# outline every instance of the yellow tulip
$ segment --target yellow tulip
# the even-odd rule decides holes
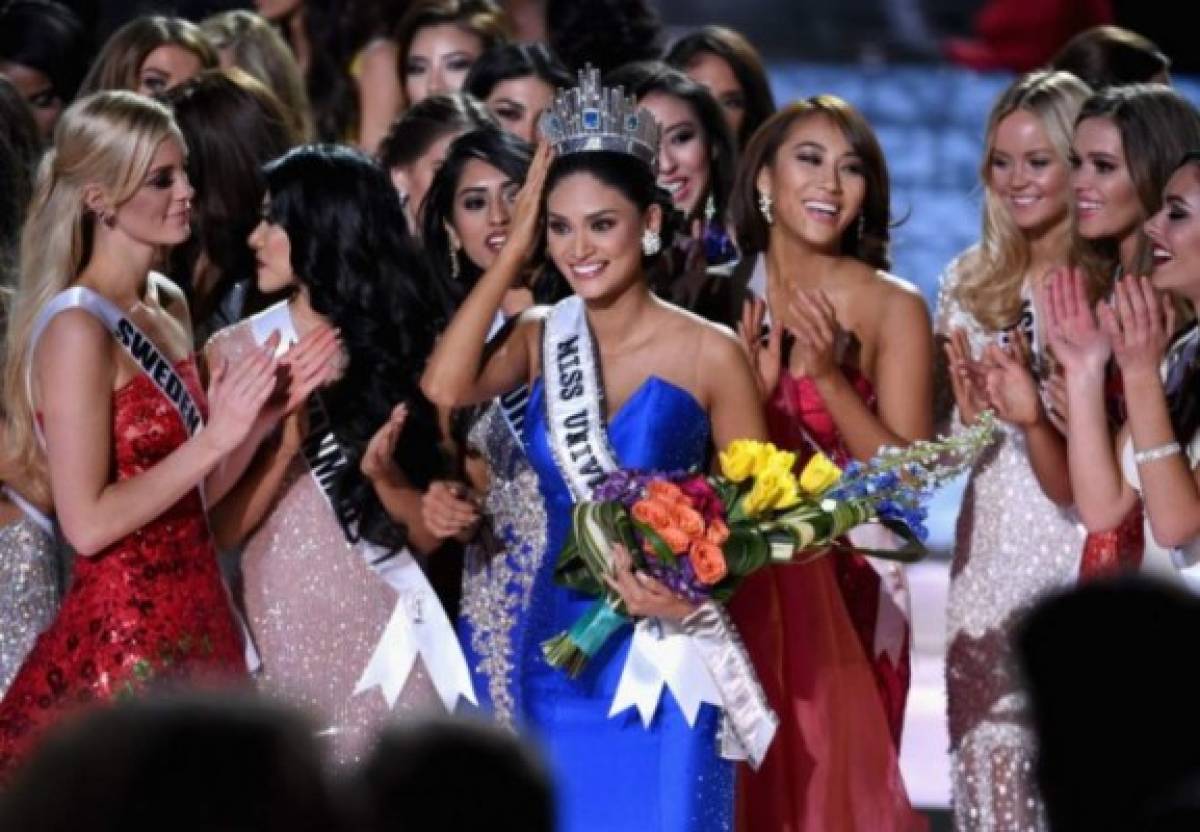
[[[817,453],[811,458],[802,471],[799,484],[804,493],[813,496],[817,496],[823,493],[833,486],[840,479],[842,471],[827,457],[821,453]]]
[[[795,453],[772,448],[773,451],[765,463],[763,470],[774,470],[791,473],[795,465],[796,459]]]
[[[758,460],[761,454],[761,449],[764,444],[753,440],[736,440],[729,445],[727,449],[719,454],[719,461],[722,473],[725,477],[733,482],[739,483],[754,475],[759,464]]]
[[[758,516],[770,511],[790,508],[799,502],[800,497],[795,479],[790,473],[773,470],[766,470],[756,478],[753,486],[745,499],[743,506],[746,513],[751,516]]]

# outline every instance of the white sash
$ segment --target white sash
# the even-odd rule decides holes
[[[420,656],[433,685],[448,712],[453,712],[460,697],[477,703],[466,660],[454,630],[441,604],[419,565],[406,548],[390,556],[380,547],[364,539],[348,541],[367,566],[397,593],[397,602],[380,638],[354,689],[355,696],[378,686],[389,707],[393,707]],[[309,430],[302,447],[303,456],[315,483],[333,511],[333,483],[338,472],[349,464],[332,431],[325,409],[314,394],[309,403]],[[263,343],[275,330],[280,333],[280,350],[284,351],[299,339],[286,301],[275,305],[249,319],[250,330],[258,343]]]
[[[648,728],[665,686],[670,689],[689,726],[693,726],[704,701],[722,710],[726,734],[733,733],[735,741],[722,743],[722,754],[733,759],[748,759],[757,768],[774,734],[777,720],[767,705],[744,649],[733,635],[731,624],[692,633],[672,622],[644,618],[635,624],[632,640],[608,715],[612,717],[634,706]],[[590,500],[594,488],[606,475],[620,468],[605,431],[602,378],[582,299],[572,296],[555,305],[545,320],[542,343],[545,406],[549,443],[559,470],[576,502]],[[757,699],[747,705],[747,691],[757,692]],[[735,662],[728,659],[733,652],[740,656]]]

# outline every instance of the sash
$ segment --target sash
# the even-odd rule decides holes
[[[0,490],[13,504],[17,506],[28,519],[36,525],[50,538],[56,538],[56,533],[52,519],[43,513],[15,490],[6,485],[0,485]]]
[[[723,710],[721,755],[729,759],[747,759],[756,767],[761,763],[779,720],[767,704],[750,661],[731,624],[717,605],[708,602],[681,624],[653,619],[638,620],[608,715],[612,717],[634,706],[648,728],[665,686],[670,689],[689,726],[694,726],[702,702]],[[600,368],[582,300],[574,295],[554,305],[545,321],[542,347],[544,390],[549,443],[557,466],[575,501],[590,501],[595,485],[620,466],[607,438],[603,415],[604,399]]]
[[[173,365],[156,346],[115,304],[87,287],[75,286],[60,292],[44,307],[35,320],[31,337],[30,359],[26,369],[26,384],[28,400],[33,402],[33,357],[38,341],[53,318],[60,313],[75,308],[83,309],[102,321],[118,343],[175,408],[190,438],[204,427],[201,413],[186,385],[178,375]],[[233,600],[227,583],[222,580],[231,612],[243,635],[244,655],[248,670],[252,673],[260,669],[261,661],[245,621]],[[203,480],[196,487],[207,515],[207,508]],[[35,430],[44,448],[45,439],[39,422],[35,418]]]
[[[433,685],[448,712],[453,712],[460,697],[477,704],[467,663],[452,625],[419,565],[406,548],[391,556],[380,547],[366,540],[347,541],[368,567],[397,593],[397,602],[378,642],[353,691],[355,696],[378,686],[389,708],[393,707],[420,656]],[[318,396],[310,397],[308,408],[309,423],[307,436],[302,444],[302,455],[319,492],[324,496],[332,512],[335,505],[333,487],[338,473],[349,464],[333,432],[327,413]],[[275,305],[248,320],[251,332],[260,345],[274,330],[280,333],[280,349],[285,350],[299,339],[286,301]]]
[[[193,436],[204,426],[200,411],[183,381],[179,377],[170,361],[164,357],[155,344],[108,299],[86,287],[75,286],[58,293],[42,310],[35,321],[31,337],[30,360],[26,375],[27,395],[33,401],[32,356],[37,343],[52,319],[61,312],[76,308],[84,309],[103,322],[118,343],[173,405],[178,413],[189,436]],[[44,443],[41,427],[35,422],[36,433]]]

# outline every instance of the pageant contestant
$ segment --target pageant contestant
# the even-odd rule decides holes
[[[924,301],[912,285],[889,274],[889,179],[881,148],[865,119],[844,100],[822,95],[791,105],[769,118],[746,147],[733,203],[739,238],[752,268],[740,332],[757,368],[772,439],[781,447],[796,451],[801,465],[818,450],[840,465],[872,457],[883,444],[901,447],[931,434],[930,362],[932,333]],[[763,768],[740,779],[739,821],[746,830],[798,829],[893,830],[910,829],[916,821],[899,775],[898,750],[910,675],[907,588],[901,566],[847,551],[803,565],[767,570],[750,578],[731,607],[782,723],[777,743]],[[761,337],[768,320],[771,335]]]
[[[485,104],[503,129],[528,142],[536,142],[538,118],[550,104],[557,90],[571,86],[573,81],[566,68],[544,43],[518,43],[497,45],[488,50],[474,63],[463,85],[463,90]]]
[[[1066,367],[1069,408],[1071,478],[1080,514],[1089,529],[1104,530],[1141,498],[1145,504],[1146,560],[1159,570],[1172,567],[1183,570],[1194,586],[1200,555],[1200,491],[1195,466],[1200,457],[1200,380],[1198,376],[1200,335],[1194,320],[1182,334],[1174,335],[1175,301],[1183,302],[1195,316],[1200,301],[1200,152],[1192,151],[1166,184],[1163,208],[1146,224],[1155,265],[1152,278],[1127,277],[1118,282],[1112,300],[1098,304],[1094,315],[1080,273],[1058,273],[1049,292],[1051,346]],[[1103,406],[1103,372],[1110,355],[1114,356],[1125,384],[1128,418],[1112,442]]]
[[[988,400],[986,383],[977,379],[976,362],[1003,358],[992,345],[1028,345],[1040,382],[1047,378],[1043,328],[1034,299],[1037,285],[1049,271],[1068,259],[1071,243],[1070,145],[1072,125],[1089,90],[1069,72],[1037,72],[1018,80],[997,99],[989,118],[980,173],[985,195],[981,241],[949,264],[941,279],[936,330],[945,340],[955,407],[953,430],[973,424],[981,411],[994,404],[1001,418],[998,443],[972,470],[959,515],[947,613],[948,629],[947,684],[952,763],[953,809],[959,829],[1045,828],[1045,820],[1033,777],[1033,740],[1009,642],[1019,617],[1042,593],[1074,582],[1085,537],[1070,506],[1070,495],[1052,501],[1039,484],[1039,475],[1065,479],[1065,444],[1041,403],[1033,377],[1019,373],[995,390],[1008,394],[995,403]],[[1046,473],[1038,470],[1039,460],[1057,460]],[[1026,392],[1026,401],[1017,403],[1016,391]]]
[[[237,364],[276,330],[285,344],[311,337],[301,380],[324,385],[286,417],[277,442],[261,450],[248,474],[214,511],[214,527],[223,547],[243,542],[243,597],[251,631],[262,658],[261,690],[310,712],[330,738],[336,764],[359,760],[382,725],[398,714],[435,707],[438,699],[451,711],[460,695],[471,698],[468,674],[451,625],[406,544],[425,550],[434,542],[420,523],[420,492],[415,489],[439,469],[435,416],[417,389],[417,373],[433,344],[435,315],[423,292],[423,271],[407,237],[401,206],[384,170],[357,152],[331,146],[306,146],[266,166],[263,218],[249,240],[258,260],[258,289],[267,294],[291,289],[292,298],[217,334],[206,350],[210,362]]]
[[[4,694],[39,633],[51,623],[59,606],[61,569],[52,521],[7,481],[0,484],[0,698]]]
[[[80,100],[62,117],[54,147],[43,161],[23,237],[21,283],[9,328],[5,377],[5,455],[39,503],[54,505],[65,538],[77,553],[73,579],[55,623],[39,638],[0,705],[0,768],[8,769],[22,757],[44,729],[81,704],[135,693],[161,681],[244,677],[246,668],[242,642],[218,570],[203,503],[222,498],[277,415],[262,409],[276,386],[273,346],[251,352],[238,366],[217,366],[210,390],[211,416],[204,426],[206,405],[193,357],[187,307],[178,288],[150,270],[161,249],[187,239],[192,191],[184,171],[184,143],[166,107],[129,92],[107,92]]]
[[[449,482],[434,483],[423,500],[423,515],[430,530],[444,539],[477,529],[481,511],[488,525],[465,549],[460,624],[463,645],[481,703],[499,723],[512,728],[522,705],[514,682],[513,639],[515,625],[527,617],[533,578],[538,572],[546,552],[546,519],[535,473],[520,441],[529,388],[523,383],[484,407],[459,409],[451,421],[453,437],[468,481],[481,497],[479,506]],[[423,213],[426,255],[436,285],[443,288],[450,314],[496,260],[510,233],[515,198],[526,177],[532,155],[531,146],[495,128],[487,128],[467,133],[455,141],[430,188]],[[492,325],[493,335],[535,303],[523,270],[503,298]]]
[[[589,474],[618,467],[670,470],[704,465],[712,450],[740,437],[766,437],[753,376],[731,336],[653,297],[645,274],[670,239],[669,198],[655,183],[658,130],[651,115],[614,91],[600,88],[596,70],[581,74],[581,86],[559,97],[542,124],[550,143],[539,149],[516,205],[508,239],[492,268],[479,280],[439,342],[421,383],[432,399],[446,407],[485,402],[525,382],[532,384],[523,434],[530,462],[538,475],[549,525],[547,553],[557,553],[565,540],[575,500],[590,496]],[[718,710],[706,702],[684,711],[698,691],[679,688],[693,628],[704,627],[730,638],[731,632],[719,608],[707,604],[697,608],[626,565],[617,567],[614,583],[634,616],[648,619],[609,642],[576,680],[546,663],[540,646],[588,609],[592,600],[554,583],[554,557],[546,557],[533,580],[532,599],[512,638],[515,682],[523,708],[516,718],[541,744],[555,773],[562,830],[714,830],[730,828],[734,771],[717,753]],[[548,257],[574,288],[575,297],[531,310],[484,352],[488,334],[502,299],[537,245],[544,195]],[[627,684],[649,686],[653,717],[643,724],[637,708],[614,707],[619,679],[637,670]]]

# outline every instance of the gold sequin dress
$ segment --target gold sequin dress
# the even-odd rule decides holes
[[[242,559],[242,598],[249,626],[263,664],[257,680],[261,692],[305,711],[329,740],[334,765],[351,765],[367,754],[379,729],[391,720],[418,713],[445,712],[419,658],[392,709],[379,687],[353,694],[397,603],[397,594],[347,541],[331,506],[316,483],[303,457],[298,454],[290,463],[283,482],[266,517],[245,544]],[[209,351],[235,362],[256,345],[248,323],[241,323],[216,334]]]
[[[1048,826],[1034,779],[1035,746],[1024,693],[1017,674],[1010,640],[1023,615],[1046,593],[1076,582],[1085,532],[1073,511],[1060,509],[1043,494],[1032,469],[1023,431],[998,421],[998,441],[979,459],[970,475],[957,523],[948,602],[946,675],[952,760],[953,809],[956,829],[965,832],[999,830],[1044,830]],[[939,335],[948,335],[956,328],[966,329],[975,355],[999,335],[985,331],[961,306],[954,294],[962,256],[950,264],[941,279],[936,326]],[[1023,323],[1036,333],[1032,304],[1027,306]],[[952,430],[962,430],[957,411],[952,414]]]
[[[0,527],[0,699],[4,694],[37,637],[51,622],[58,608],[61,595],[60,564],[52,529],[47,527],[49,521],[26,506],[20,497],[5,487],[3,494],[22,510],[17,518]]]

